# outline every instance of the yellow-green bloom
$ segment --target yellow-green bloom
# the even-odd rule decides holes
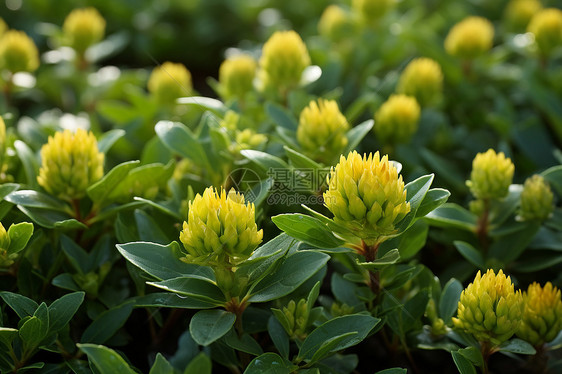
[[[236,154],[242,150],[249,149],[257,150],[263,147],[267,141],[267,136],[263,134],[256,133],[253,129],[246,129],[242,130],[235,130],[235,141],[232,145],[231,151]]]
[[[475,16],[470,16],[453,26],[445,40],[445,50],[451,55],[465,59],[472,59],[477,57],[490,50],[493,44],[494,30],[492,23],[488,20],[484,18]]]
[[[253,82],[256,74],[257,64],[253,57],[246,55],[239,55],[227,59],[222,63],[219,69],[219,80],[222,90],[221,95],[226,99],[239,98],[243,98],[246,93],[252,91],[253,87]]]
[[[527,291],[523,293],[524,310],[521,324],[517,332],[517,336],[533,345],[533,346],[538,347],[553,340],[562,329],[562,302],[560,290],[548,282],[542,287],[535,282],[529,286]]]
[[[369,23],[377,20],[384,16],[394,5],[394,0],[353,0],[352,5],[353,10],[366,22]]]
[[[353,25],[350,15],[343,9],[339,6],[332,4],[325,8],[324,12],[323,12],[318,24],[318,28],[319,34],[330,40],[338,41],[352,31]]]
[[[277,31],[271,36],[263,46],[262,55],[259,62],[260,68],[260,76],[265,88],[273,88],[281,92],[296,86],[299,84],[303,72],[310,64],[310,57],[306,46],[299,35],[294,31]]]
[[[398,176],[398,171],[388,160],[387,154],[381,159],[378,153],[361,156],[354,150],[348,154],[347,158],[342,155],[338,164],[332,169],[328,178],[329,189],[324,194],[324,203],[333,214],[335,223],[345,227],[369,245],[373,244],[382,237],[393,233],[397,224],[403,219],[410,210],[410,203],[406,201],[406,192],[402,176]]]
[[[257,230],[255,219],[255,209],[253,203],[245,203],[244,196],[232,189],[228,193],[223,190],[219,193],[209,186],[202,195],[198,194],[189,204],[188,221],[183,223],[183,229],[180,234],[180,239],[187,253],[183,261],[221,267],[229,267],[236,266],[249,257],[261,241],[263,236],[263,230]]]
[[[503,151],[497,154],[492,148],[486,152],[477,154],[473,161],[471,175],[467,185],[474,196],[478,199],[497,199],[505,197],[508,193],[509,187],[512,183],[514,171],[514,166],[510,158],[505,157]]]
[[[78,54],[83,54],[89,47],[103,39],[106,23],[104,19],[96,9],[92,7],[87,8],[73,10],[66,18],[63,25],[63,29],[64,35],[67,40],[69,46],[73,48]]]
[[[542,9],[542,3],[538,0],[511,0],[506,7],[505,14],[505,18],[508,24],[516,30],[525,30],[530,21],[532,17]]]
[[[397,88],[397,92],[403,94],[415,97],[418,103],[425,106],[436,102],[441,98],[443,87],[443,74],[440,65],[434,60],[422,57],[412,60],[405,68],[400,77]]]
[[[37,48],[32,39],[27,36],[24,32],[12,30],[8,30],[0,39],[0,69],[4,69],[10,71],[11,73],[24,72],[33,72],[39,67],[39,53]]]
[[[319,161],[326,162],[330,162],[345,149],[348,143],[346,135],[349,125],[345,117],[340,111],[338,105],[335,101],[319,99],[318,101],[311,101],[307,107],[303,109],[300,115],[297,133],[297,140],[303,149],[304,153]]]
[[[49,137],[47,144],[43,145],[41,152],[42,165],[37,180],[40,185],[49,193],[65,200],[79,199],[85,196],[87,188],[103,177],[104,154],[98,150],[97,141],[93,133],[78,128],[75,134],[68,130],[58,132],[53,136]]]
[[[305,299],[300,299],[297,304],[294,300],[290,300],[287,306],[283,307],[282,310],[274,309],[277,315],[282,314],[280,317],[283,326],[289,336],[293,339],[297,339],[304,340],[307,335],[307,331],[309,315],[309,310],[307,302]]]
[[[181,63],[164,62],[163,64],[153,69],[147,84],[148,90],[156,99],[159,103],[171,105],[175,104],[176,100],[181,97],[190,96],[192,93],[192,85],[191,74],[187,68]]]
[[[379,110],[375,113],[375,117],[374,131],[376,136],[381,142],[394,144],[399,143],[405,143],[409,141],[412,136],[417,130],[421,109],[415,98],[409,96],[398,94],[400,95],[391,95],[389,99],[380,106]]]
[[[480,342],[488,342],[496,347],[508,339],[518,330],[523,312],[523,302],[521,291],[515,292],[510,277],[506,277],[501,269],[497,275],[490,268],[483,276],[479,270],[474,280],[461,294],[458,305],[457,318],[453,318],[454,326],[471,334]]]
[[[520,199],[520,208],[519,215],[524,221],[533,220],[543,221],[548,218],[554,210],[553,199],[553,194],[546,180],[541,175],[534,175],[525,181],[523,190]]]
[[[540,50],[544,55],[548,55],[556,48],[562,45],[562,11],[555,8],[547,8],[535,14],[528,25],[528,31],[534,34],[535,40]]]
[[[11,241],[9,236],[1,222],[0,225],[0,268],[5,268],[10,266],[14,263],[14,259],[19,255],[15,254],[9,255],[8,251]]]

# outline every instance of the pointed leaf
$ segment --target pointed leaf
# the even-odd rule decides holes
[[[189,329],[192,337],[199,345],[207,346],[223,336],[232,328],[236,319],[236,315],[233,313],[220,310],[204,310],[196,313],[192,318],[190,322]]]

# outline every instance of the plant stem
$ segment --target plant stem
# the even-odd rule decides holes
[[[488,229],[489,221],[490,199],[483,199],[484,210],[479,219],[477,223],[477,228],[476,233],[484,253],[487,253],[489,243],[488,242]]]
[[[361,252],[367,262],[371,262],[375,260],[380,245],[379,241],[372,245],[370,245],[362,241],[361,244],[362,245]],[[380,294],[381,289],[380,286],[380,272],[377,270],[369,270],[368,273],[369,273],[368,286],[377,297],[377,299]]]

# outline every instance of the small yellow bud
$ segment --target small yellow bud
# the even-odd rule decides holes
[[[99,152],[96,138],[93,133],[78,128],[75,134],[68,130],[58,132],[48,139],[48,143],[44,145],[41,150],[42,165],[37,178],[38,183],[49,193],[65,200],[79,199],[85,196],[87,188],[103,177],[104,154]]]
[[[0,224],[0,251],[7,251],[10,245],[11,240],[7,232],[1,222]]]
[[[562,329],[562,302],[560,290],[548,282],[542,287],[536,282],[529,286],[527,291],[523,293],[524,310],[521,324],[517,333],[517,336],[533,345],[533,346],[538,347],[553,340]]]
[[[325,8],[324,12],[323,12],[318,24],[318,30],[320,35],[330,40],[336,41],[349,34],[350,34],[353,28],[353,24],[350,15],[343,9],[339,6],[332,4]]]
[[[183,223],[183,229],[180,234],[180,240],[183,244],[187,252],[184,260],[187,262],[226,267],[238,265],[250,256],[261,241],[263,236],[263,230],[258,231],[255,221],[255,209],[253,204],[246,204],[243,195],[232,190],[228,193],[223,190],[219,193],[209,186],[202,195],[197,194],[189,204],[188,221]]]
[[[64,35],[67,40],[69,46],[73,48],[78,54],[83,54],[89,47],[103,39],[106,23],[104,19],[96,9],[92,7],[79,9],[74,9],[66,18],[63,25],[63,29]]]
[[[7,268],[11,266],[15,261],[19,254],[15,253],[9,254],[8,250],[11,243],[11,239],[1,222],[0,225],[0,268]]]
[[[253,81],[255,77],[257,68],[257,64],[253,57],[246,55],[237,55],[239,56],[232,57],[224,61],[219,68],[219,81],[223,90],[222,95],[226,100],[236,98],[240,99],[244,97],[246,93],[252,91],[253,87]]]
[[[334,215],[334,222],[350,230],[359,238],[372,244],[383,236],[393,234],[396,225],[403,219],[410,210],[410,203],[406,201],[406,192],[402,176],[398,176],[398,171],[388,160],[387,154],[381,160],[378,152],[361,157],[357,152],[353,151],[348,154],[347,158],[342,155],[338,164],[332,169],[328,178],[329,189],[324,194],[324,201],[326,206]]]
[[[365,21],[368,23],[375,21],[381,18],[392,8],[394,4],[394,0],[353,0],[352,5],[353,10]]]
[[[383,103],[374,116],[375,120],[374,129],[375,134],[381,142],[394,144],[399,143],[407,143],[417,130],[421,109],[415,98],[404,95],[391,95],[389,99]]]
[[[562,45],[562,11],[555,8],[549,8],[538,12],[533,17],[528,25],[528,31],[534,34],[536,43],[537,43],[539,49],[543,54],[548,56],[554,49]]]
[[[232,152],[238,153],[242,150],[248,149],[259,150],[264,146],[267,141],[267,136],[263,134],[256,133],[253,129],[245,129],[241,131],[236,130],[235,141],[232,145]]]
[[[506,7],[505,14],[505,18],[507,22],[513,29],[518,30],[525,30],[531,19],[535,14],[539,12],[542,8],[541,2],[538,0],[511,0]]]
[[[501,269],[497,275],[490,269],[483,276],[479,270],[474,280],[461,294],[458,305],[457,318],[453,318],[454,326],[471,334],[480,342],[489,342],[494,346],[498,346],[509,338],[518,330],[523,312],[523,302],[521,291],[515,292],[510,277],[506,277]]]
[[[27,36],[24,32],[12,30],[8,30],[0,39],[0,69],[4,69],[10,71],[11,73],[24,72],[33,72],[39,67],[39,53],[37,48],[32,39]]]
[[[299,35],[294,31],[277,31],[271,36],[263,46],[262,55],[259,62],[260,68],[260,76],[265,88],[274,88],[280,92],[283,92],[298,85],[301,79],[302,74],[306,67],[310,66],[310,57],[306,46]]]
[[[471,175],[467,185],[474,196],[478,199],[497,199],[505,197],[508,193],[508,189],[512,182],[514,171],[514,166],[510,158],[505,157],[503,151],[498,154],[492,149],[490,149],[486,152],[477,154],[473,161]]]
[[[317,101],[311,101],[307,107],[302,110],[299,120],[299,125],[297,131],[297,140],[303,149],[304,153],[315,159],[326,163],[330,162],[345,149],[348,143],[346,135],[349,125],[345,117],[340,111],[336,102],[332,100],[326,100],[320,99]]]
[[[477,57],[490,50],[493,44],[494,30],[492,23],[488,20],[482,17],[470,16],[453,26],[445,40],[445,50],[451,55],[465,59],[472,59]]]
[[[553,194],[546,180],[541,175],[534,175],[525,181],[523,190],[520,199],[520,208],[519,215],[521,219],[526,221],[533,220],[543,221],[549,217],[554,210],[553,199]]]
[[[397,92],[407,95],[415,97],[418,103],[425,106],[437,102],[441,98],[443,87],[443,74],[440,65],[434,60],[422,57],[412,60],[405,68],[401,75],[398,83]]]
[[[188,96],[192,94],[192,84],[191,75],[188,69],[183,64],[179,63],[166,62],[161,65],[153,69],[148,81],[148,90],[156,99],[160,104],[174,105],[177,98]]]

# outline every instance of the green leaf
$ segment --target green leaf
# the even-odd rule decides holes
[[[38,346],[45,336],[44,330],[48,329],[48,324],[46,327],[44,324],[38,317],[34,316],[28,318],[19,329],[19,335],[23,342],[25,349],[32,350]]]
[[[481,252],[480,252],[468,243],[461,241],[454,241],[454,245],[461,255],[472,264],[481,270],[485,270],[486,266],[484,258]]]
[[[276,299],[292,292],[324,266],[331,257],[323,253],[310,251],[304,252],[297,252],[287,257],[280,265],[276,272],[267,276],[257,284],[251,293],[250,302],[264,302]]]
[[[478,348],[471,346],[472,347],[463,348],[458,350],[457,352],[461,354],[464,358],[468,359],[472,364],[479,367],[483,367],[484,363],[484,359],[481,352]]]
[[[350,152],[356,149],[361,141],[369,132],[373,128],[374,124],[374,120],[368,120],[350,129],[346,134],[347,140],[348,138],[348,143],[343,153],[342,154],[346,156]]]
[[[7,196],[14,191],[18,190],[20,186],[19,184],[11,183],[5,183],[0,185],[0,200],[2,200]]]
[[[90,259],[90,257],[86,251],[75,243],[72,239],[65,235],[61,235],[60,244],[63,251],[66,255],[69,261],[73,266],[75,270],[82,274],[86,274],[94,269],[95,265]]]
[[[122,137],[126,134],[125,130],[121,129],[114,129],[106,132],[97,140],[98,148],[99,152],[106,153],[110,150],[113,145]]]
[[[183,374],[212,374],[212,364],[211,360],[205,353],[201,352],[190,361]]]
[[[224,342],[229,346],[236,350],[248,353],[257,356],[263,354],[263,350],[257,341],[253,337],[246,333],[245,333],[240,337],[232,328],[224,337]]]
[[[443,319],[445,323],[449,323],[452,317],[456,312],[458,308],[458,302],[460,298],[461,293],[464,288],[462,284],[455,278],[451,278],[445,285],[442,292],[439,302],[439,316]]]
[[[85,292],[76,292],[67,294],[56,300],[48,308],[50,324],[50,332],[57,332],[68,324],[84,300]]]
[[[420,220],[415,223],[399,237],[400,241],[398,245],[398,249],[402,260],[406,260],[414,256],[425,246],[427,238],[429,227],[427,223],[423,220]]]
[[[374,374],[407,374],[407,369],[399,368],[389,368],[391,369],[387,369],[380,371],[379,371]]]
[[[268,102],[265,107],[266,112],[275,124],[289,130],[296,131],[298,127],[297,119],[289,112],[284,108],[279,105],[274,103]]]
[[[140,164],[140,161],[128,161],[120,164],[111,169],[103,178],[88,188],[87,193],[91,200],[100,205],[107,197],[123,180],[129,173],[134,168]]]
[[[137,227],[139,234],[141,240],[151,241],[160,244],[165,244],[170,242],[167,236],[162,230],[159,226],[157,222],[154,221],[150,215],[141,210],[138,209],[134,211],[134,216]]]
[[[498,259],[505,263],[508,263],[517,259],[523,252],[531,242],[541,226],[539,222],[532,222],[526,225],[525,225],[517,232],[497,238],[490,248],[489,253],[490,257]]]
[[[244,372],[244,374],[290,374],[294,369],[293,365],[289,361],[285,360],[278,355],[274,353],[268,352],[253,359],[248,366]]]
[[[267,172],[271,170],[280,169],[290,169],[290,166],[283,160],[279,158],[268,153],[263,152],[254,150],[241,150],[240,154],[256,164],[262,169]]]
[[[300,214],[283,214],[272,217],[272,220],[279,229],[296,239],[319,248],[334,248],[339,247],[345,243],[344,241],[334,236],[330,229],[318,219],[308,216]]]
[[[22,295],[5,291],[0,292],[0,296],[7,305],[10,306],[19,317],[21,319],[33,315],[38,307],[38,304],[34,301]]]
[[[332,352],[339,351],[357,344],[361,342],[380,321],[380,320],[369,315],[355,314],[335,318],[321,325],[311,332],[305,340],[300,348],[298,356],[301,360],[312,360],[313,356],[316,361]],[[330,349],[323,352],[323,356],[315,355],[324,343],[335,338],[339,338],[333,341],[338,343],[329,345]]]
[[[456,228],[467,231],[476,232],[478,217],[469,211],[458,205],[453,203],[447,203],[427,214],[425,218],[429,221],[430,225],[446,228]]]
[[[33,234],[33,224],[24,222],[17,224],[13,224],[9,227],[8,231],[8,235],[10,239],[10,244],[7,250],[7,254],[17,253],[23,250],[27,244],[29,240]]]
[[[101,344],[105,342],[115,334],[125,323],[129,317],[133,309],[133,305],[130,301],[105,311],[98,316],[86,329],[83,334],[80,341],[83,343],[88,343]]]
[[[400,260],[400,254],[398,249],[392,249],[386,253],[381,257],[371,262],[358,262],[358,265],[366,269],[372,270],[376,269],[396,263]]]
[[[137,167],[130,171],[126,177],[108,193],[107,199],[111,201],[128,201],[133,198],[136,193],[143,193],[148,190],[157,189],[163,187],[173,174],[174,168],[174,161],[172,160],[166,165],[158,163],[144,165]]]
[[[472,363],[460,353],[457,351],[451,351],[451,354],[453,358],[453,360],[460,374],[476,374],[476,370]]]
[[[296,151],[288,146],[284,146],[285,152],[288,158],[291,162],[294,167],[300,169],[309,169],[316,170],[322,168],[322,166],[313,160],[303,154]]]
[[[451,194],[448,190],[443,189],[439,188],[429,189],[416,214],[416,217],[423,217],[432,211],[446,203]]]
[[[158,282],[147,282],[147,284],[163,289],[183,295],[192,297],[198,300],[214,304],[218,306],[224,305],[226,301],[224,295],[220,289],[214,282],[206,278],[190,276],[192,277],[182,277],[174,278]]]
[[[71,230],[80,229],[87,229],[88,227],[84,224],[73,218],[69,215],[62,212],[38,208],[26,207],[18,204],[18,208],[32,220],[41,226],[51,229]]]
[[[173,367],[165,358],[162,354],[158,353],[157,353],[155,361],[150,370],[149,374],[175,374],[175,371]]]
[[[212,112],[222,117],[226,113],[228,109],[222,101],[212,98],[208,97],[196,96],[192,96],[188,97],[182,97],[177,99],[177,103],[180,104],[195,106],[203,110],[207,110]]]
[[[517,338],[515,338],[502,343],[499,347],[500,352],[508,352],[512,353],[528,355],[532,355],[536,354],[536,350],[532,345],[527,342]]]
[[[417,211],[424,199],[434,179],[434,174],[428,174],[420,177],[406,185],[405,187],[407,194],[406,200],[410,203],[410,211],[399,225],[397,233],[392,236],[397,236],[409,228],[414,223]]]
[[[163,307],[193,309],[208,309],[216,307],[216,303],[209,303],[190,297],[181,297],[175,293],[165,292],[159,293],[152,293],[134,298],[135,307],[154,307],[159,308]]]
[[[214,280],[214,274],[210,268],[196,265],[188,264],[179,260],[175,253],[179,252],[179,247],[177,243],[173,242],[166,246],[154,243],[144,242],[135,242],[124,244],[118,244],[117,248],[122,255],[131,263],[151,275],[160,280],[165,280],[190,275],[195,275]]]
[[[27,181],[27,184],[29,187],[34,189],[38,187],[37,176],[39,173],[39,165],[36,157],[31,149],[23,142],[17,139],[14,143],[14,147],[16,150],[16,152],[22,163],[25,173]]]
[[[115,373],[126,374],[136,374],[136,373],[121,356],[111,349],[101,345],[89,344],[77,344],[78,347],[87,355],[90,362],[94,364],[99,371],[100,374],[111,374]]]
[[[236,315],[233,313],[220,310],[203,310],[196,313],[192,318],[189,325],[189,330],[193,339],[200,345],[206,346],[223,337],[232,327],[236,319]]]
[[[8,347],[10,347],[14,338],[18,335],[18,330],[16,329],[5,327],[0,327],[0,342]]]
[[[160,121],[156,124],[155,129],[156,133],[163,143],[172,151],[177,153],[182,156],[192,160],[199,164],[209,166],[209,162],[204,149],[200,142],[186,126],[182,124],[169,121]]]
[[[49,195],[32,190],[19,190],[11,193],[5,197],[5,200],[17,205],[28,207],[46,209],[61,212],[68,213],[70,209],[66,203]]]
[[[285,358],[288,358],[289,354],[289,338],[284,328],[274,316],[271,316],[268,321],[268,332],[271,339],[279,353]]]

